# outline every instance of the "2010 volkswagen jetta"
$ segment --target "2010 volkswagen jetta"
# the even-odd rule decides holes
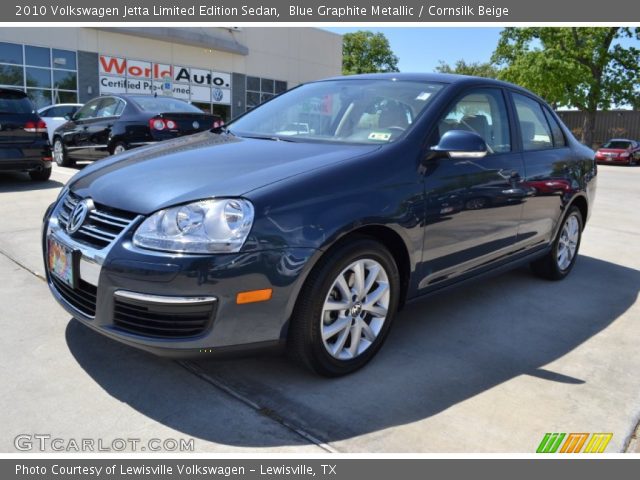
[[[111,338],[162,355],[203,356],[286,345],[294,358],[319,373],[330,376],[346,374],[363,366],[379,350],[399,309],[406,302],[485,275],[530,262],[533,272],[549,279],[563,279],[572,269],[595,194],[596,170],[593,152],[578,142],[543,100],[515,85],[480,78],[427,74],[377,74],[335,78],[302,85],[239,117],[226,127],[121,154],[86,167],[71,180],[44,217],[43,246],[48,283],[55,298],[76,319]]]

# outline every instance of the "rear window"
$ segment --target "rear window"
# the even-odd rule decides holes
[[[204,113],[202,110],[188,103],[177,99],[166,97],[154,97],[150,96],[148,97],[141,96],[137,97],[132,97],[133,100],[143,111],[155,113],[174,112]]]
[[[605,143],[602,147],[603,148],[616,149],[627,149],[631,146],[631,142],[627,141],[610,141]]]
[[[0,91],[0,114],[26,114],[34,112],[34,108],[30,100],[21,92],[14,92],[4,90],[6,91]]]

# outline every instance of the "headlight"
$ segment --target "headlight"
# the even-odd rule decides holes
[[[144,248],[173,252],[204,253],[238,252],[243,245],[252,227],[254,216],[254,208],[249,201],[242,199],[214,199],[195,202],[158,211],[146,219],[135,232],[133,240],[135,245]]]

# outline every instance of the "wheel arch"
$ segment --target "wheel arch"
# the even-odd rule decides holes
[[[374,224],[354,228],[323,245],[310,260],[303,277],[294,295],[288,313],[287,320],[281,331],[281,338],[287,338],[290,325],[290,319],[299,301],[300,295],[308,281],[311,274],[318,266],[321,259],[329,255],[344,244],[359,238],[367,238],[375,240],[387,248],[394,259],[400,275],[400,296],[398,306],[398,311],[403,308],[409,292],[410,279],[412,269],[408,246],[402,236],[391,227],[383,225]]]
[[[583,230],[586,225],[588,217],[589,211],[589,207],[587,199],[582,195],[578,195],[569,203],[566,210],[568,211],[572,206],[576,206],[579,210],[582,216]]]

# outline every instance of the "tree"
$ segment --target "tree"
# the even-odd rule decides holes
[[[398,58],[391,49],[388,41],[384,34],[367,31],[356,31],[358,32],[348,33],[343,36],[343,65],[342,70],[344,75],[366,73],[389,72],[398,72]]]
[[[500,78],[523,86],[537,93],[554,106],[576,107],[586,113],[581,133],[581,142],[592,146],[595,127],[595,116],[598,109],[606,110],[615,105],[631,105],[637,108],[640,104],[640,50],[634,46],[624,47],[619,41],[626,38],[640,40],[640,28],[598,27],[569,27],[561,28],[542,27],[520,28],[510,27],[502,30],[497,48],[491,60],[501,66]]]
[[[461,59],[455,62],[454,67],[441,60],[435,70],[440,73],[446,73],[466,75],[476,76],[488,78],[498,78],[500,72],[499,68],[490,62],[474,62],[468,63]]]

